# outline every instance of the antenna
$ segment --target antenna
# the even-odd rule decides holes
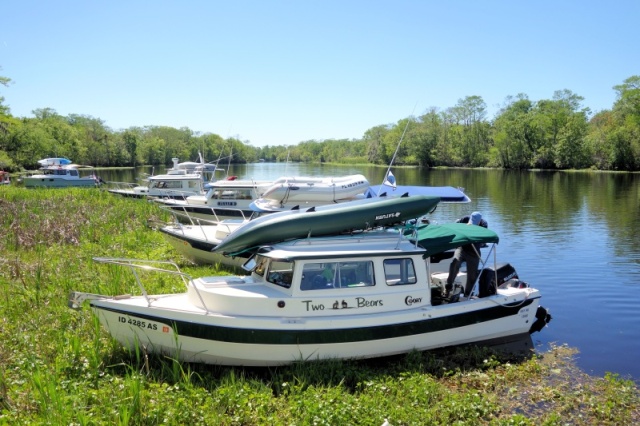
[[[417,105],[417,101],[408,119],[400,139],[397,145],[394,153],[384,177],[383,184],[379,187],[378,195],[379,195],[383,185],[389,176],[391,169],[396,157],[409,125],[413,118],[414,111]]]

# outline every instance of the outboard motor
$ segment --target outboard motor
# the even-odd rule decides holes
[[[496,269],[492,266],[488,266],[482,269],[478,282],[479,290],[479,298],[490,296],[497,293],[497,287],[509,280],[514,279],[518,279],[517,273],[514,267],[508,263],[496,264]],[[496,281],[496,275],[497,277],[497,284]]]

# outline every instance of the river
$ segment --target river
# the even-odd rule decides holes
[[[542,353],[550,344],[565,344],[578,349],[577,364],[587,373],[602,376],[607,372],[615,373],[640,383],[640,245],[640,174],[589,172],[569,172],[402,168],[394,167],[393,172],[399,185],[455,186],[464,188],[472,201],[468,204],[441,204],[433,215],[438,222],[452,221],[473,211],[480,211],[492,229],[499,234],[498,259],[514,265],[521,279],[542,291],[542,305],[549,309],[553,319],[547,327],[532,336],[536,349]],[[229,174],[259,180],[269,180],[284,176],[338,176],[357,173],[363,173],[372,184],[381,184],[387,168],[368,166],[347,166],[270,163],[257,163],[245,165],[232,165]],[[132,181],[141,170],[104,170],[99,173],[107,181]]]

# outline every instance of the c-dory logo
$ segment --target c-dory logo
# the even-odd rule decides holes
[[[417,303],[421,303],[422,299],[421,297],[419,298],[414,298],[411,296],[407,296],[405,299],[405,304],[408,306],[410,306]]]

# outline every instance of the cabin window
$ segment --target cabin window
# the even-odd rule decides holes
[[[264,277],[265,270],[268,263],[268,258],[259,255],[255,257],[255,264],[252,272],[262,277]]]
[[[284,261],[272,260],[269,265],[269,269],[268,271],[266,280],[271,283],[287,288],[290,288],[292,280],[293,272],[293,262],[288,261]]]
[[[315,290],[333,288],[354,288],[374,285],[373,263],[370,261],[356,261],[352,262],[337,262],[309,263],[304,265],[301,286],[301,290]]]
[[[179,189],[183,186],[182,185],[181,181],[159,181],[152,184],[152,187],[168,189]]]
[[[417,282],[413,260],[409,258],[398,258],[396,259],[386,259],[384,262],[384,268],[385,278],[387,285],[401,285],[414,284]]]
[[[78,176],[78,171],[76,170],[70,170],[70,175],[73,176]]]

